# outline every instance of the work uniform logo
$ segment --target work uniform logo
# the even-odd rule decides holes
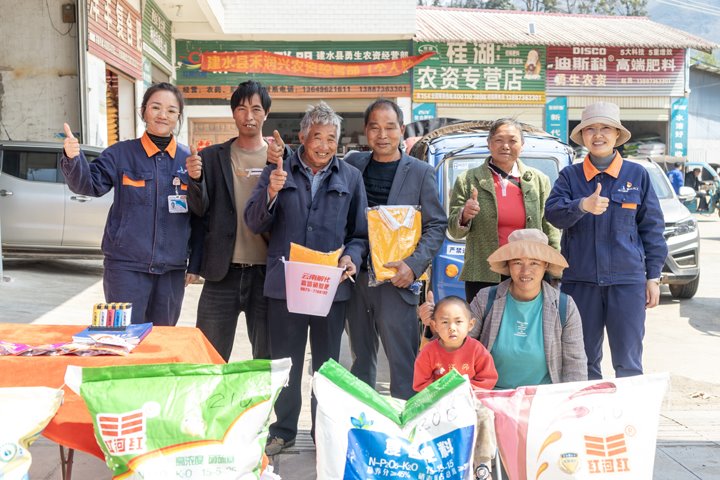
[[[146,416],[142,409],[120,414],[115,414],[101,413],[96,416],[97,425],[104,443],[110,454],[117,455],[121,455],[145,453],[146,449]]]

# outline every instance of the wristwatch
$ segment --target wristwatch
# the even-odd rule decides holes
[[[649,283],[651,281],[656,283],[656,284],[660,285],[661,281],[661,279],[659,278],[651,278],[653,279],[648,279]]]

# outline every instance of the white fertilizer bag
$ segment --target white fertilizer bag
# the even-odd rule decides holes
[[[63,390],[45,387],[15,387],[11,388],[0,388],[0,480],[26,480],[31,463],[31,455],[28,448],[40,435],[62,404],[64,394]]]
[[[333,360],[328,360],[314,376],[313,388],[318,404],[316,420],[317,480],[390,480],[405,479],[428,480],[468,480],[472,478],[472,455],[474,444],[476,418],[475,401],[469,380],[453,370],[413,397],[402,408],[402,402],[380,395]]]

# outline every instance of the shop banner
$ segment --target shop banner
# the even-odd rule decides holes
[[[612,480],[617,479],[652,480],[660,408],[669,380],[669,374],[654,374],[606,380],[564,383],[493,391],[474,390],[476,397],[495,413],[496,434],[503,464],[511,479],[558,480]]]
[[[546,104],[545,119],[545,131],[566,143],[568,142],[568,122],[567,99],[566,97],[549,98]]]
[[[411,41],[345,42],[280,42],[210,41],[176,40],[177,83],[187,98],[205,98],[228,99],[238,84],[249,79],[263,83],[274,98],[364,98],[410,96],[411,88],[409,71],[413,63],[424,59],[411,59]]]
[[[172,54],[171,50],[172,35],[171,31],[172,25],[170,21],[160,9],[153,0],[145,0],[144,5],[142,28],[142,34],[144,49],[151,52],[169,66],[172,66]]]
[[[201,71],[209,72],[258,73],[307,77],[328,78],[369,77],[396,76],[405,73],[408,69],[434,55],[434,51],[420,55],[393,60],[360,63],[356,62],[335,62],[305,59],[262,51],[258,52],[241,51],[243,52],[203,52],[199,67]]]
[[[671,109],[670,136],[670,155],[675,156],[686,156],[688,149],[688,110],[689,100],[685,97],[674,99]]]
[[[552,96],[604,95],[625,96],[683,96],[684,72],[685,49],[657,48],[592,47],[560,47],[548,46],[547,51],[547,95]]]
[[[514,105],[545,103],[545,46],[521,45],[483,44],[467,42],[416,42],[414,46],[416,54],[431,52],[438,53],[413,69],[413,101],[420,102],[493,104]]]
[[[88,51],[112,66],[135,79],[142,79],[142,25],[140,15],[126,0],[87,0],[88,31]]]

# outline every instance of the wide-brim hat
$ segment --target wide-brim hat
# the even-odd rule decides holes
[[[581,121],[571,132],[570,137],[574,142],[585,147],[582,137],[582,129],[586,127],[597,123],[613,127],[619,129],[619,134],[615,144],[616,147],[626,143],[631,137],[631,133],[620,123],[620,109],[616,104],[605,102],[599,102],[586,106],[581,115]]]
[[[562,254],[548,244],[548,238],[546,234],[537,229],[522,229],[512,232],[508,237],[508,243],[500,247],[488,257],[487,261],[489,262],[491,270],[502,275],[510,276],[508,261],[520,258],[530,258],[540,260],[548,263],[547,271],[554,277],[560,277],[563,270],[569,266]]]

